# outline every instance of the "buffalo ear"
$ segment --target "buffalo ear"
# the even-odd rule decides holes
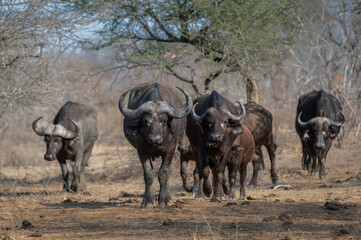
[[[244,148],[242,146],[238,145],[232,145],[231,149],[232,153],[238,153],[244,150]]]
[[[230,127],[231,127],[232,134],[236,135],[241,134],[243,133],[243,129],[241,124],[238,122],[234,123],[230,123]]]
[[[168,116],[167,124],[168,128],[171,128],[172,126],[172,122],[173,118],[169,117]]]
[[[336,138],[338,133],[337,128],[338,127],[332,126],[329,127],[330,136],[332,139]]]
[[[307,130],[303,133],[302,138],[302,140],[303,142],[307,142],[308,141],[310,137],[309,136],[309,130]]]
[[[138,134],[138,130],[139,126],[138,124],[133,124],[135,125],[131,125],[127,126],[127,127],[124,132],[125,132],[125,135],[129,137],[134,137]]]

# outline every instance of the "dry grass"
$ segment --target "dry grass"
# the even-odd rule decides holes
[[[248,194],[253,200],[224,201],[219,203],[206,200],[194,201],[192,195],[183,191],[179,170],[178,158],[173,161],[170,188],[173,201],[171,207],[162,208],[155,204],[155,208],[149,210],[139,208],[144,188],[142,169],[134,149],[123,138],[116,144],[97,144],[86,170],[88,185],[91,196],[84,196],[73,194],[64,194],[60,193],[61,185],[60,170],[57,163],[43,161],[39,164],[19,167],[7,166],[0,169],[0,235],[4,239],[27,239],[34,235],[41,239],[154,239],[358,239],[361,234],[361,164],[358,160],[361,153],[359,146],[347,144],[343,149],[332,147],[327,164],[328,180],[321,181],[300,168],[300,153],[297,136],[289,131],[287,140],[278,142],[277,163],[280,183],[292,186],[287,190],[280,188],[276,190],[270,189],[269,163],[266,159],[266,170],[261,172],[259,186],[254,189],[248,189]],[[327,210],[324,206],[327,201],[336,201],[342,204],[342,208],[338,210]],[[22,228],[23,219],[30,221],[35,227],[27,229]],[[160,186],[155,177],[154,190],[156,194]],[[154,163],[155,172],[159,167],[160,160]],[[249,168],[248,182],[252,169]],[[63,202],[68,199],[69,203]]]

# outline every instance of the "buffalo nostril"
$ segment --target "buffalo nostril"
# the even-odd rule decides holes
[[[161,145],[163,142],[162,136],[161,138],[158,134],[157,136],[149,136],[149,142],[154,145]]]
[[[54,160],[55,159],[54,155],[50,154],[45,154],[44,157],[45,160]]]

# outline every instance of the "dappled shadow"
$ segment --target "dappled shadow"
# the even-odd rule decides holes
[[[0,192],[0,197],[12,197],[29,196],[47,196],[56,195],[61,193],[61,191],[42,191],[34,192],[30,191],[22,192],[9,191],[7,192]]]
[[[70,212],[62,212],[53,219],[48,216],[36,223],[43,234],[60,234],[64,236],[81,234],[81,238],[103,237],[104,230],[110,238],[144,238],[149,237],[165,239],[187,238],[189,233],[197,228],[198,236],[212,238],[211,231],[222,239],[228,239],[238,231],[242,238],[253,238],[272,236],[290,233],[295,237],[305,238],[310,237],[329,238],[335,236],[341,228],[345,229],[353,236],[360,236],[361,229],[357,228],[359,221],[359,216],[356,211],[361,205],[356,205],[350,208],[334,211],[326,209],[321,203],[315,202],[281,203],[262,201],[251,201],[247,204],[242,204],[243,201],[236,201],[227,205],[228,201],[217,203],[212,203],[208,201],[187,201],[174,208],[174,201],[171,207],[159,207],[156,203],[154,209],[143,209],[139,208],[140,199],[126,203],[123,198],[118,202],[99,202],[95,201],[66,203],[40,204],[48,208],[43,210],[59,211],[61,209],[74,209]],[[61,224],[57,224],[60,220]]]
[[[122,203],[120,202],[102,202],[92,201],[80,202],[76,201],[72,201],[67,203],[66,202],[60,203],[41,203],[41,205],[52,208],[56,209],[61,208],[77,208],[96,209],[108,207],[118,207],[122,205]]]

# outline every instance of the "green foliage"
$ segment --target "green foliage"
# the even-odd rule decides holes
[[[103,0],[91,1],[82,0],[71,2],[74,10],[87,12],[87,14],[103,16],[98,18],[104,25],[104,29],[98,32],[102,37],[100,42],[96,44],[95,48],[99,49],[103,47],[118,45],[120,61],[130,61],[134,63],[138,61],[143,66],[147,63],[153,66],[161,67],[170,66],[178,66],[185,63],[181,60],[183,56],[194,60],[215,63],[224,71],[247,71],[248,67],[275,60],[282,55],[280,44],[290,44],[292,37],[291,33],[295,22],[294,15],[288,13],[296,6],[293,0],[245,0],[241,1],[227,0],[214,1],[206,0],[149,0],[115,1]]]

